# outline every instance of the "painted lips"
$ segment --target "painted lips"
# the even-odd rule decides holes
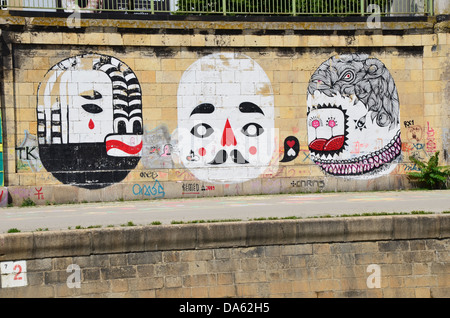
[[[309,149],[314,151],[321,152],[334,152],[339,150],[343,147],[345,140],[345,136],[341,135],[337,136],[336,136],[329,139],[322,138],[318,138],[312,141],[309,145]]]
[[[107,155],[115,157],[131,157],[140,156],[143,144],[142,137],[141,135],[110,135],[105,139]]]

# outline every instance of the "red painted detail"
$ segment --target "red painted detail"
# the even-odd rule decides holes
[[[237,144],[237,142],[234,134],[228,119],[227,119],[222,136],[221,143],[222,146],[232,146],[230,145],[236,146]]]
[[[133,155],[137,154],[141,151],[143,144],[142,140],[141,143],[135,146],[131,146],[124,143],[118,140],[109,140],[107,141],[106,142],[106,148],[107,152],[111,149],[116,148],[128,154]]]
[[[340,150],[343,146],[345,141],[345,137],[342,135],[338,135],[340,136],[336,136],[329,139],[320,138],[316,139],[309,144],[309,148],[312,150],[319,151],[335,151]]]

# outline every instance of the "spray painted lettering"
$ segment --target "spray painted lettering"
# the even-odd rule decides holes
[[[317,187],[321,189],[325,187],[325,183],[324,180],[308,180],[310,179],[306,180],[292,181],[291,184],[292,187]]]
[[[132,188],[133,194],[137,196],[141,196],[155,198],[162,198],[165,196],[165,192],[163,187],[159,181],[157,180],[156,179],[153,185],[146,185],[134,184]]]
[[[428,121],[427,123],[427,140],[426,144],[427,152],[433,153],[436,152],[435,132],[435,131],[430,125]]]

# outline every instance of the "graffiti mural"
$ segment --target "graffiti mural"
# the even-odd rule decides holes
[[[252,59],[242,54],[226,53],[215,53],[203,57],[196,61],[183,73],[178,89],[178,146],[180,161],[197,179],[214,183],[230,183],[243,182],[257,177],[265,171],[269,166],[276,147],[274,135],[274,97],[270,80],[262,68]]]
[[[287,136],[284,142],[284,154],[283,159],[279,162],[289,162],[295,159],[298,155],[300,150],[300,146],[299,142],[297,138],[293,136]]]
[[[399,101],[394,80],[383,63],[377,59],[364,54],[349,54],[332,57],[320,65],[311,77],[307,91],[307,124],[308,142],[311,158],[323,171],[335,176],[368,177],[375,177],[393,170],[401,152]]]
[[[42,164],[39,157],[37,137],[29,133],[27,129],[24,132],[25,135],[23,140],[19,146],[16,146],[16,167],[17,171],[40,171],[42,168]]]
[[[40,160],[47,171],[64,184],[72,184],[80,187],[92,189],[105,187],[124,179],[131,169],[135,168],[140,159],[142,148],[142,138],[143,132],[141,87],[133,71],[123,62],[113,57],[94,53],[89,53],[68,58],[54,65],[47,73],[38,88],[37,110],[38,138]]]
[[[160,125],[150,131],[144,130],[143,144],[142,155],[142,163],[144,167],[149,169],[156,168],[173,168],[174,166],[172,156],[174,151],[173,146],[171,143],[171,136],[166,125]]]

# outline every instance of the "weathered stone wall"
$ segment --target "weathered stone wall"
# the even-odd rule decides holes
[[[10,267],[21,265],[20,281],[23,286],[0,288],[0,297],[184,297],[197,298],[220,297],[293,297],[445,298],[450,296],[450,239],[450,216],[445,214],[426,216],[389,216],[222,223],[139,227],[5,234],[0,234],[0,264],[10,263]],[[2,285],[10,281],[2,271]]]
[[[441,151],[441,163],[448,162],[448,41],[448,22],[428,18],[411,22],[383,21],[381,29],[370,29],[365,22],[267,22],[168,20],[81,19],[79,27],[69,28],[65,18],[11,16],[4,11],[0,17],[3,63],[3,89],[2,96],[5,175],[5,194],[13,204],[20,204],[28,197],[37,203],[98,201],[275,193],[396,189],[412,188],[405,173],[418,170],[408,159],[411,154],[425,161],[437,151]],[[190,116],[196,105],[212,104],[216,110],[209,114],[207,107]],[[213,161],[218,158],[227,162],[221,165]],[[115,66],[118,73],[110,73]]]

